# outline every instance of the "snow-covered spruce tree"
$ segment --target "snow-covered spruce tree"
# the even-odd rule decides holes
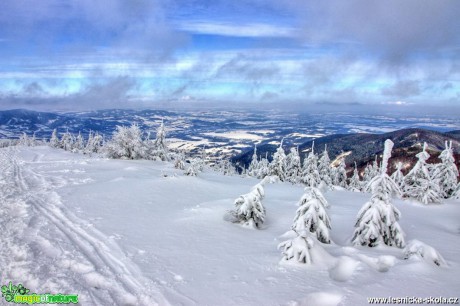
[[[31,141],[30,140],[28,136],[24,131],[19,138],[17,145],[24,146],[30,146]]]
[[[257,178],[262,179],[269,175],[270,170],[269,169],[270,164],[269,163],[267,156],[266,157],[261,159],[258,166],[259,166]]]
[[[231,161],[227,159],[220,159],[215,163],[214,168],[217,171],[223,174],[224,175],[236,175],[237,173],[237,171]]]
[[[329,155],[327,149],[327,148],[326,144],[323,152],[319,160],[318,169],[319,174],[322,182],[331,189],[332,183],[333,185],[332,178],[333,178],[332,173],[332,168],[331,168]]]
[[[297,237],[283,242],[278,245],[278,249],[282,249],[283,261],[287,262],[292,261],[299,263],[306,264],[310,265],[313,264],[312,257],[310,251],[315,245],[315,243],[313,239],[307,230],[303,230],[298,233]]]
[[[79,134],[77,136],[73,145],[73,147],[72,151],[75,152],[79,152],[83,150],[85,146],[84,145],[84,141],[83,137],[79,131]]]
[[[334,169],[334,179],[333,181],[334,185],[339,186],[345,188],[347,188],[347,178],[346,171],[345,158],[342,158],[340,161],[339,165]]]
[[[273,157],[272,161],[269,165],[269,175],[272,176],[278,176],[281,182],[286,180],[286,155],[283,148],[282,147],[283,140],[282,140]]]
[[[353,175],[349,180],[348,189],[351,191],[358,192],[362,191],[362,182],[360,181],[359,174],[357,168],[356,162],[355,161],[355,166],[354,168]]]
[[[300,180],[301,162],[297,147],[294,147],[290,149],[290,153],[287,155],[286,160],[286,180],[292,183],[295,184],[299,183]]]
[[[60,147],[59,140],[57,135],[57,131],[58,130],[54,129],[51,136],[49,143],[50,146],[54,148],[58,148]]]
[[[94,135],[92,131],[90,131],[86,145],[83,151],[85,153],[83,154],[88,154],[97,153],[101,151],[103,146],[103,137],[99,134],[96,132]]]
[[[330,206],[319,189],[312,187],[306,187],[305,192],[298,204],[299,208],[297,209],[292,228],[297,233],[305,229],[312,233],[320,242],[328,244],[330,243],[329,231],[331,228],[331,224],[330,219],[325,209]]]
[[[422,152],[417,154],[418,161],[411,170],[405,177],[405,195],[415,199],[424,204],[433,203],[440,203],[443,196],[439,183],[439,179],[432,179],[430,172],[430,166],[426,162],[430,156],[426,150],[428,144],[424,143]]]
[[[321,182],[321,178],[318,169],[318,161],[317,156],[314,152],[314,143],[313,141],[311,150],[308,155],[306,159],[304,159],[304,163],[302,168],[301,181],[307,186],[311,187],[315,187],[319,186]]]
[[[141,159],[146,157],[147,150],[145,145],[142,139],[142,133],[140,129],[136,124],[133,124],[129,127],[121,126],[117,126],[117,130],[113,134],[112,139],[105,145],[105,149],[108,157],[112,158],[121,159]]]
[[[352,241],[353,245],[359,245],[373,247],[383,243],[389,246],[395,246],[401,248],[405,246],[404,235],[402,230],[399,225],[398,221],[400,217],[400,212],[390,203],[393,195],[400,195],[401,192],[395,182],[390,178],[386,172],[393,145],[392,140],[385,140],[385,146],[382,165],[380,175],[376,176],[371,180],[366,188],[371,190],[372,194],[370,201],[365,204],[359,212]]]
[[[460,199],[460,182],[458,183],[456,188],[452,194],[452,198],[456,199]]]
[[[391,174],[391,177],[401,190],[403,190],[405,189],[404,182],[404,175],[402,171],[402,166],[403,166],[402,162],[398,162],[396,166],[396,170]]]
[[[439,157],[441,159],[441,163],[437,164],[434,169],[433,174],[433,179],[437,180],[439,183],[443,197],[445,198],[449,198],[455,190],[457,186],[458,182],[459,171],[458,171],[453,154],[452,145],[452,140],[448,143],[446,140],[445,144],[446,148],[442,151]]]
[[[254,145],[254,152],[252,156],[251,163],[250,163],[248,168],[247,175],[253,177],[258,177],[259,167],[259,161],[257,155],[257,147],[258,146]]]
[[[170,159],[169,158],[168,152],[169,152],[166,141],[166,130],[164,126],[164,122],[162,121],[158,129],[156,134],[156,138],[153,142],[151,146],[149,154],[151,159],[156,160],[166,161]]]
[[[60,143],[60,147],[66,151],[71,151],[74,145],[75,140],[73,135],[67,130],[61,137]]]
[[[264,189],[262,184],[256,184],[249,193],[240,196],[234,201],[235,209],[233,212],[233,216],[235,217],[235,222],[242,224],[245,226],[253,228],[259,228],[263,223],[265,219],[265,209],[261,201],[264,196]]]

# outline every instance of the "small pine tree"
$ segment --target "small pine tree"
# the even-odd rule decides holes
[[[21,146],[30,146],[30,140],[29,138],[25,132],[23,132],[19,138],[18,142],[17,144]]]
[[[401,194],[399,188],[394,181],[390,178],[386,172],[388,163],[393,145],[392,140],[386,140],[382,166],[380,175],[374,177],[366,188],[371,190],[372,194],[370,201],[365,204],[359,211],[354,233],[352,240],[353,244],[372,247],[376,246],[383,242],[384,244],[401,248],[405,246],[404,236],[403,232],[399,225],[398,221],[400,217],[400,213],[391,203],[391,199],[394,194]]]
[[[319,158],[318,170],[321,180],[324,184],[330,188],[331,188],[332,184],[333,184],[332,179],[333,178],[332,173],[332,169],[330,165],[330,160],[326,144],[325,147],[320,159]]]
[[[192,159],[191,159],[189,164],[187,168],[186,169],[184,174],[188,176],[197,176],[199,172],[203,171],[202,170],[202,166],[201,165],[202,161],[198,158],[194,158]]]
[[[307,186],[311,187],[315,187],[319,186],[321,182],[321,178],[320,174],[318,170],[318,161],[317,156],[314,152],[314,143],[313,141],[311,150],[308,155],[306,159],[304,159],[304,164],[302,170],[302,182]]]
[[[66,151],[71,151],[74,145],[75,140],[73,135],[67,130],[62,136],[60,142],[60,148],[64,149]]]
[[[157,131],[156,135],[156,139],[154,140],[150,150],[150,154],[149,154],[151,159],[165,161],[169,160],[168,152],[169,152],[166,141],[166,131],[163,120],[162,121]]]
[[[267,157],[263,158],[262,158],[259,163],[259,168],[257,178],[262,179],[269,175],[270,171],[269,166],[270,168],[270,165]]]
[[[257,155],[257,147],[258,146],[254,145],[254,154],[253,152],[251,163],[250,163],[248,168],[247,175],[253,177],[258,177],[259,173],[259,163]]]
[[[299,232],[295,238],[288,240],[283,242],[278,245],[278,249],[282,249],[283,261],[288,262],[293,261],[299,263],[311,265],[313,262],[311,254],[311,250],[315,247],[315,243],[306,229]]]
[[[402,166],[404,165],[400,162],[398,162],[396,166],[396,170],[392,173],[391,177],[401,190],[403,190],[405,189],[404,180],[404,175],[402,171]]]
[[[347,178],[346,171],[345,158],[342,158],[340,161],[339,165],[334,169],[334,185],[339,186],[345,188],[347,188]]]
[[[282,140],[273,157],[272,161],[269,165],[269,175],[272,176],[278,176],[279,180],[281,181],[285,181],[286,179],[286,155],[283,148],[282,147],[283,140]]]
[[[60,147],[59,140],[57,135],[57,131],[58,130],[54,129],[51,136],[49,143],[50,146],[54,148],[58,148]]]
[[[355,164],[355,168],[354,166],[353,176],[350,178],[348,186],[348,189],[355,192],[359,192],[362,191],[362,184],[360,180],[359,175],[357,168],[356,161]]]
[[[426,150],[428,145],[425,142],[422,151],[415,156],[419,159],[411,170],[405,177],[405,194],[425,204],[432,203],[440,203],[443,196],[439,183],[439,179],[432,179],[430,172],[430,166],[426,162],[430,156]]]
[[[72,151],[77,152],[79,152],[83,150],[85,146],[84,145],[84,141],[83,137],[79,131],[78,137],[77,135]]]
[[[457,168],[453,154],[452,145],[452,141],[448,144],[446,140],[445,144],[446,148],[442,151],[439,157],[441,159],[441,163],[436,165],[433,172],[433,179],[438,181],[440,185],[441,191],[444,198],[448,198],[452,195],[456,188],[458,183],[457,179],[459,175],[459,172]]]
[[[264,195],[264,190],[262,184],[258,184],[247,194],[242,195],[236,199],[234,203],[235,207],[233,214],[235,218],[235,222],[237,222],[249,227],[254,228],[260,228],[264,221],[266,212],[262,202]]]
[[[299,183],[300,179],[301,164],[300,157],[298,152],[298,148],[294,147],[290,149],[290,153],[287,155],[286,160],[286,180],[292,183],[295,184]]]
[[[330,206],[318,188],[311,187],[307,187],[304,194],[298,203],[299,207],[296,212],[292,228],[294,231],[299,232],[305,229],[315,235],[320,242],[328,244],[330,243],[329,231],[331,228],[331,223],[328,215],[325,209]]]

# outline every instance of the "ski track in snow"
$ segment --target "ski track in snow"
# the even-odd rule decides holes
[[[86,222],[77,218],[62,204],[59,196],[45,177],[27,168],[23,161],[18,160],[16,148],[2,150],[0,156],[2,176],[0,180],[1,201],[0,218],[0,229],[5,237],[14,237],[14,239],[1,239],[0,263],[3,268],[0,274],[2,280],[11,280],[30,288],[32,292],[45,293],[79,294],[79,301],[85,305],[165,305],[169,304],[151,281],[143,277],[137,266],[132,263],[113,240],[109,239]],[[43,157],[38,154],[32,159],[35,163]],[[40,288],[46,292],[39,292]]]

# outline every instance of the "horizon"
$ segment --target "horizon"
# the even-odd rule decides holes
[[[456,31],[460,26],[456,12],[460,11],[460,2],[454,0],[387,2],[356,0],[344,2],[332,0],[322,2],[289,0],[277,1],[246,0],[233,2],[198,0],[194,1],[162,0],[127,2],[122,0],[76,1],[43,0],[38,3],[32,0],[16,1],[9,0],[0,2],[0,109],[19,108],[38,110],[69,111],[127,108],[218,108],[273,107],[296,110],[308,108],[312,111],[334,110],[354,112],[393,112],[429,114],[436,112],[454,116],[460,113],[460,32]]]

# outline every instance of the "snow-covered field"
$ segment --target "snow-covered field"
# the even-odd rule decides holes
[[[233,201],[257,183],[255,179],[221,175],[213,172],[200,173],[198,177],[187,177],[167,163],[147,161],[129,161],[94,158],[45,147],[0,149],[0,285],[5,285],[10,281],[21,284],[37,293],[79,294],[80,305],[368,305],[367,297],[460,297],[460,200],[450,200],[441,205],[424,205],[409,201],[393,200],[403,215],[399,223],[406,234],[406,241],[417,239],[437,249],[447,262],[447,266],[439,267],[420,258],[405,259],[401,249],[387,247],[369,248],[351,246],[350,240],[358,211],[369,198],[369,194],[344,191],[327,192],[325,196],[331,206],[328,211],[332,224],[332,245],[324,245],[325,254],[313,258],[313,266],[280,264],[281,254],[276,246],[287,237],[303,188],[283,183],[266,185],[264,204],[267,210],[267,219],[262,230],[251,230],[226,221],[227,211],[233,208]]]

